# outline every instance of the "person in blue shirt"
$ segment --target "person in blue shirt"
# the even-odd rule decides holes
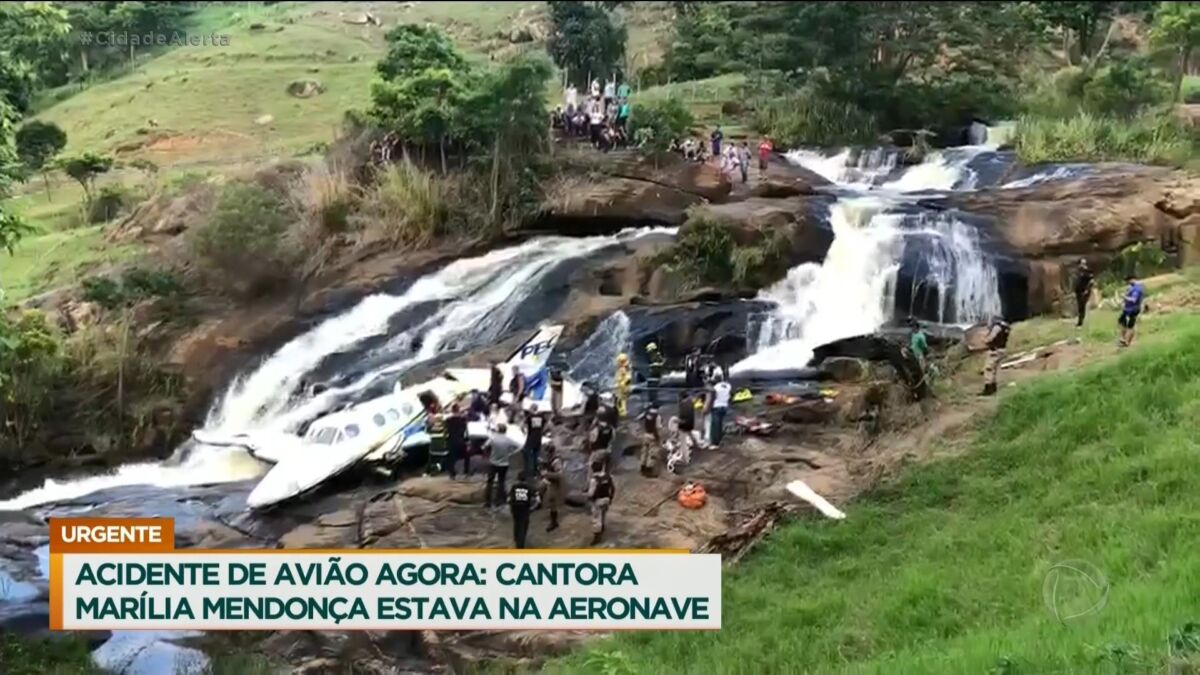
[[[1145,291],[1142,283],[1138,281],[1135,274],[1129,274],[1126,278],[1128,285],[1124,296],[1122,312],[1118,320],[1120,331],[1119,347],[1128,347],[1132,342],[1135,336],[1135,325],[1142,308]]]

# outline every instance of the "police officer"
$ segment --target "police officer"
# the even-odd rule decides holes
[[[997,390],[997,375],[1002,359],[1004,357],[1011,326],[1000,317],[992,317],[990,323],[986,341],[988,351],[983,372],[984,380],[983,396],[990,396],[995,394]]]
[[[661,381],[665,368],[665,360],[660,352],[656,343],[652,342],[647,345],[646,350],[648,362],[647,391],[648,400],[651,406],[658,406],[658,391],[661,385]]]
[[[593,463],[591,467],[592,471],[587,494],[591,507],[593,537],[591,545],[596,545],[600,542],[606,526],[606,515],[615,494],[615,486],[611,476],[607,471],[603,464]]]
[[[549,509],[549,523],[546,529],[547,533],[559,528],[559,511],[564,502],[565,491],[564,480],[564,469],[562,460],[557,454],[555,445],[551,442],[546,445],[541,467],[542,489],[544,495],[543,502]]]
[[[643,475],[652,476],[656,474],[660,451],[659,412],[657,406],[651,405],[641,414],[642,424],[642,441],[640,457],[640,470]]]
[[[513,528],[514,544],[517,549],[526,549],[526,539],[534,497],[534,491],[529,482],[529,476],[526,472],[522,472],[517,481],[512,484],[509,490],[508,499],[513,521]]]
[[[544,415],[536,407],[537,403],[525,416],[525,444],[523,449],[526,469],[532,476],[539,464],[539,457],[542,447],[543,438],[546,428],[546,421]]]
[[[561,419],[562,404],[563,398],[564,376],[561,368],[556,366],[551,369],[549,378],[551,411],[554,423],[558,423]]]

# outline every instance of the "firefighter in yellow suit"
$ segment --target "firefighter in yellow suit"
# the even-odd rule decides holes
[[[617,358],[617,363],[615,380],[616,386],[615,396],[618,415],[625,418],[627,411],[627,403],[630,393],[632,382],[632,378],[628,356],[624,353],[620,353]]]

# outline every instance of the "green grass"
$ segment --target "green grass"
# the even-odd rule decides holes
[[[103,226],[98,225],[31,236],[19,242],[12,256],[0,253],[0,290],[3,294],[1,304],[18,302],[41,292],[76,282],[83,274],[100,266],[129,259],[140,249],[135,245],[117,245],[105,241]]]
[[[1182,123],[1171,115],[1147,113],[1133,119],[1129,119],[1081,113],[1067,118],[1025,116],[1019,120],[1013,133],[1012,141],[1021,160],[1029,164],[1072,161],[1121,161],[1182,166],[1191,159],[1194,148],[1193,136]]]
[[[741,100],[740,89],[746,82],[746,76],[742,74],[728,74],[700,80],[675,83],[647,88],[633,94],[634,103],[649,102],[670,98],[678,99],[690,108],[699,124],[706,127],[721,123],[727,137],[747,133],[748,130],[740,116],[732,116],[724,114],[721,109],[724,102]]]
[[[0,671],[7,675],[99,675],[101,671],[92,663],[86,644],[75,638],[61,638],[49,640],[18,639],[16,635],[0,632]]]
[[[642,673],[1045,673],[1166,672],[1167,636],[1186,622],[1200,620],[1200,554],[1194,544],[1200,534],[1200,436],[1200,316],[1179,314],[1145,318],[1162,337],[1146,340],[1118,360],[1072,374],[1033,382],[1005,397],[995,418],[984,423],[968,451],[955,458],[907,469],[898,479],[848,507],[845,522],[807,519],[781,529],[747,562],[725,572],[723,629],[718,633],[642,633],[622,635],[556,665],[564,672],[597,672],[604,667]],[[1043,584],[1052,565],[1081,559],[1101,570],[1111,587],[1100,611],[1062,624],[1043,600]],[[1061,602],[1091,599],[1069,595],[1064,584]]]

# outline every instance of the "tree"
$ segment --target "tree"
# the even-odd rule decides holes
[[[0,247],[11,253],[18,240],[30,231],[29,226],[14,213],[6,209],[2,200],[9,196],[12,183],[19,178],[19,167],[15,144],[15,126],[19,116],[13,107],[0,96]]]
[[[67,12],[46,2],[0,3],[0,89],[5,91],[10,102],[22,113],[28,110],[32,91],[43,66],[61,57],[60,45],[70,29],[67,19]]]
[[[1098,28],[1101,24],[1110,19],[1119,8],[1119,3],[1106,0],[1080,0],[1076,1],[1058,1],[1037,3],[1038,10],[1050,24],[1061,29],[1063,34],[1063,48],[1067,61],[1071,64],[1071,36],[1074,35],[1081,59],[1087,60],[1091,54],[1091,47]]]
[[[1151,29],[1151,37],[1155,44],[1174,52],[1178,65],[1178,72],[1175,85],[1174,96],[1175,101],[1181,100],[1183,82],[1188,72],[1193,52],[1200,43],[1200,4],[1192,2],[1162,2],[1157,7]]]
[[[56,163],[66,174],[78,182],[84,190],[86,205],[90,206],[93,198],[93,188],[96,177],[109,171],[112,167],[114,162],[113,158],[96,154],[92,152],[85,152],[79,155],[60,158]]]
[[[66,133],[55,124],[32,120],[18,129],[15,138],[17,154],[25,169],[31,172],[42,172],[46,187],[48,200],[50,196],[48,180],[43,170],[49,161],[65,147],[67,140]]]
[[[385,36],[388,47],[388,54],[377,64],[376,69],[384,81],[395,81],[404,77],[410,77],[428,69],[445,69],[456,72],[467,71],[466,61],[446,36],[437,27],[401,24],[388,32]]]
[[[607,77],[615,71],[624,58],[627,36],[625,27],[614,24],[609,14],[600,6],[585,2],[554,0],[549,3],[551,33],[547,41],[547,50],[557,66],[566,71],[569,81],[587,87],[587,78]]]
[[[446,68],[428,68],[410,76],[376,83],[372,89],[374,116],[379,122],[407,139],[426,145],[437,145],[439,152],[442,172],[446,173],[446,149],[462,110],[462,101],[466,95],[468,75]]]

